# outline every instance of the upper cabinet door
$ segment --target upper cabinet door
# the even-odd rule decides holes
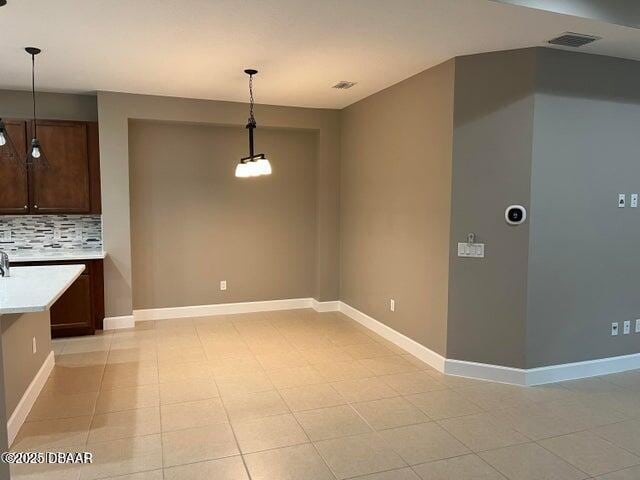
[[[31,213],[91,213],[90,174],[90,166],[88,146],[88,124],[83,122],[45,121],[37,121],[37,136],[40,142],[46,161],[45,165],[32,164],[29,168],[30,177]],[[33,135],[32,125],[29,136]]]
[[[2,184],[0,188],[0,214],[23,214],[28,213],[28,206],[29,202],[28,193],[27,170],[25,165],[26,149],[26,122],[14,120],[5,120],[5,125],[9,136],[19,158],[11,158],[5,157],[0,154],[0,179],[2,179]]]

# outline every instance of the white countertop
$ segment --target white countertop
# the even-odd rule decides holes
[[[80,275],[85,269],[84,265],[53,265],[46,266],[11,267],[10,272],[11,277],[0,277],[0,315],[17,313],[40,312],[48,310],[53,304]]]
[[[34,262],[80,260],[90,260],[103,259],[107,256],[105,251],[95,249],[97,250],[53,250],[45,252],[39,251],[31,252],[27,250],[16,252],[7,252],[11,263],[22,262]]]

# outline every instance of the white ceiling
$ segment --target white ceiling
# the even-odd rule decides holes
[[[34,45],[44,49],[37,61],[37,85],[40,90],[70,92],[114,91],[223,100],[247,101],[245,67],[260,69],[254,89],[257,103],[334,108],[340,108],[457,55],[541,45],[548,39],[567,30],[602,36],[602,40],[581,51],[640,59],[640,30],[483,0],[67,0],[8,0],[8,5],[0,9],[0,88],[27,89],[30,85],[30,60],[21,48]],[[354,88],[345,91],[329,88],[341,79],[359,82]]]

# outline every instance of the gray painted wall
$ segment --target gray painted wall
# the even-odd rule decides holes
[[[83,95],[36,92],[38,118],[46,119],[88,121],[98,121],[97,95]],[[32,119],[32,102],[31,91],[0,90],[0,117]]]
[[[341,197],[341,248],[340,299],[444,356],[446,352],[447,289],[451,182],[451,164],[454,62],[449,61],[419,74],[342,110]],[[390,311],[389,302],[392,297],[396,302],[395,312]]]
[[[610,337],[610,323],[631,320],[633,329],[636,318],[640,318],[640,296],[638,292],[638,278],[640,274],[640,257],[637,246],[640,235],[640,209],[617,209],[617,193],[640,193],[640,63],[606,57],[539,49],[533,149],[531,225],[528,291],[527,364],[529,368],[640,352],[640,334]]]
[[[192,124],[130,121],[129,134],[133,308],[138,309],[312,297],[315,289],[317,131],[263,128],[255,131],[257,146],[271,158],[273,175],[254,179],[238,179],[233,175],[238,159],[247,155],[247,133],[244,127],[220,127]],[[229,282],[227,291],[218,290],[221,279]]]
[[[535,50],[517,50],[456,58],[453,146],[453,161],[448,325],[447,352],[449,358],[523,368],[525,361],[526,284],[529,226],[511,227],[504,220],[504,210],[508,204],[529,205],[535,68]],[[486,244],[485,259],[457,258],[457,242],[465,241],[469,232],[477,234],[477,240]]]

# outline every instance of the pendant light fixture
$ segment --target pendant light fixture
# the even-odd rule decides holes
[[[32,63],[32,94],[33,116],[33,134],[25,162],[30,165],[46,165],[46,158],[43,151],[37,136],[37,122],[36,109],[35,86],[35,56],[41,53],[41,49],[34,47],[26,47],[25,50],[31,57]]]
[[[16,151],[12,141],[9,135],[5,124],[0,117],[0,160],[7,160],[16,161],[20,159]]]
[[[253,132],[257,127],[253,110],[254,106],[253,89],[253,76],[259,72],[254,69],[246,69],[244,72],[249,75],[249,83],[250,105],[249,118],[246,127],[249,133],[249,156],[240,159],[235,171],[235,176],[241,178],[254,177],[256,176],[269,175],[273,172],[269,161],[264,153],[254,154],[254,141]]]

